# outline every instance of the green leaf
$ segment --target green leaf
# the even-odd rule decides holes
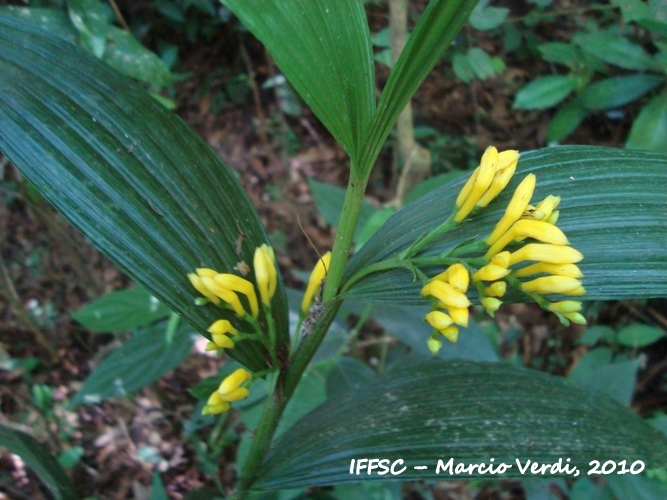
[[[394,480],[490,478],[479,473],[452,475],[446,472],[435,473],[438,459],[446,463],[451,456],[457,463],[501,463],[512,465],[504,477],[522,477],[514,460],[553,463],[567,458],[585,475],[590,460],[602,457],[606,460],[644,460],[649,468],[667,464],[667,439],[632,412],[604,396],[589,392],[554,376],[497,363],[443,362],[434,361],[401,367],[378,377],[363,390],[356,388],[333,396],[298,422],[275,442],[260,473],[258,489],[276,489],[388,478],[364,473],[358,476],[349,474],[351,459],[368,458],[404,459],[407,469]],[[428,466],[427,470],[414,470],[415,465]],[[610,440],[610,429],[615,431]]]
[[[144,326],[169,315],[169,309],[162,304],[146,290],[140,286],[125,290],[109,293],[87,305],[78,311],[72,314],[73,318],[87,328],[94,331],[115,333],[127,331],[137,327]]]
[[[580,359],[576,367],[570,374],[570,379],[590,389],[604,393],[624,405],[630,405],[636,382],[636,374],[639,367],[639,359],[617,361],[613,363],[611,350],[607,348],[596,348]]]
[[[560,108],[556,114],[552,118],[547,128],[546,137],[548,141],[561,141],[578,128],[589,112],[577,102],[572,102]]]
[[[579,48],[572,44],[560,42],[549,42],[537,46],[544,60],[550,62],[566,65],[572,67],[582,62],[583,56]]]
[[[580,103],[588,109],[595,110],[607,109],[621,106],[633,101],[652,90],[665,81],[661,76],[642,74],[631,75],[608,78],[597,82],[586,87],[578,96]]]
[[[655,68],[655,63],[651,56],[645,51],[641,45],[636,44],[621,36],[603,32],[595,32],[597,33],[579,34],[575,39],[577,44],[585,51],[608,63],[625,69],[634,70],[644,70]]]
[[[584,259],[579,265],[584,275],[583,282],[587,290],[585,300],[602,300],[643,297],[661,297],[667,294],[667,220],[661,215],[667,212],[667,156],[653,153],[584,146],[547,148],[522,154],[515,176],[505,190],[484,210],[435,244],[425,255],[435,255],[473,237],[488,235],[502,215],[518,183],[529,173],[536,173],[537,183],[533,200],[537,201],[550,194],[561,196],[559,227],[566,233],[572,245],[584,254]],[[368,265],[391,258],[412,244],[422,232],[436,227],[450,215],[457,195],[467,178],[463,178],[435,190],[400,210],[392,216],[349,262],[343,282]],[[420,285],[407,270],[394,270],[373,273],[352,286],[343,294],[346,298],[376,302],[425,305],[420,295]],[[508,294],[503,300],[516,301],[522,299]]]
[[[642,324],[632,324],[620,329],[617,335],[617,340],[619,344],[629,347],[636,348],[644,347],[653,343],[661,339],[665,338],[665,333],[662,329]]]
[[[464,24],[477,1],[453,0],[431,0],[419,20],[400,56],[391,72],[383,90],[366,137],[361,159],[357,162],[361,167],[361,176],[367,176],[388,136],[400,114],[435,65],[441,58],[458,32]]]
[[[356,239],[356,249],[360,249],[365,243],[388,219],[395,211],[393,208],[384,208],[375,210],[370,217],[366,220],[364,224],[358,224],[357,228],[361,229],[359,235]]]
[[[10,6],[0,6],[0,15],[10,17],[34,24],[37,27],[68,39],[75,43],[78,38],[78,32],[73,26],[67,13],[61,9],[57,8],[34,8]]]
[[[45,446],[26,433],[12,428],[0,423],[0,446],[19,456],[35,473],[56,499],[73,499],[78,498],[72,483],[56,459],[46,451]]]
[[[471,27],[478,30],[487,31],[496,28],[502,24],[505,20],[510,11],[508,8],[488,7],[488,0],[482,0],[477,5],[473,11],[471,12],[469,22]]]
[[[582,344],[591,346],[602,340],[609,343],[613,342],[616,336],[614,329],[608,326],[597,325],[587,329],[581,337],[577,340],[577,344]]]
[[[132,278],[153,293],[160,301],[204,332],[212,322],[222,317],[235,320],[231,313],[211,305],[196,307],[193,302],[199,295],[188,282],[187,273],[204,266],[232,273],[239,262],[252,263],[255,249],[268,240],[255,209],[234,175],[196,133],[136,85],[84,51],[29,25],[0,16],[0,149],[63,215]],[[241,341],[229,354],[255,372],[266,366],[263,345],[254,341]],[[280,286],[273,300],[272,309],[277,321],[278,346],[288,342],[287,311],[284,289]],[[246,278],[255,281],[252,272]]]
[[[479,79],[484,80],[493,76],[497,73],[492,59],[484,50],[474,46],[473,48],[469,49],[467,55],[471,69]]]
[[[577,86],[577,81],[573,77],[558,75],[552,75],[534,80],[525,86],[517,92],[513,106],[514,109],[544,109],[556,105],[568,96]]]
[[[667,135],[667,90],[663,92],[650,100],[644,107],[635,120],[630,131],[626,144],[626,148],[633,149],[642,149],[664,153],[667,153],[667,141],[664,140]]]
[[[308,178],[308,182],[316,205],[319,212],[326,222],[335,227],[337,227],[340,215],[343,208],[343,203],[345,195],[345,189],[334,185],[318,181],[312,178]],[[365,200],[362,203],[357,226],[355,231],[354,240],[358,239],[364,227],[377,210],[369,201]]]
[[[223,2],[267,48],[291,84],[354,161],[360,157],[363,139],[375,108],[375,81],[372,48],[367,20],[363,5],[359,0],[322,0],[315,2],[305,2],[298,0],[223,0]]]
[[[84,46],[98,58],[102,58],[105,54],[107,33],[111,27],[104,4],[99,0],[67,0],[70,20],[81,36],[81,40]]]
[[[96,404],[107,398],[128,396],[157,380],[180,364],[191,349],[195,334],[187,325],[183,325],[177,332],[172,342],[168,342],[165,333],[165,323],[160,323],[135,334],[116,349],[89,375],[84,384],[70,402],[72,407],[82,404]]]
[[[650,13],[650,9],[648,5],[640,0],[610,0],[610,3],[615,6],[620,8],[620,12],[625,22],[631,22],[640,20],[649,17]]]
[[[118,28],[112,27],[108,34],[108,43],[104,58],[105,62],[122,73],[129,76],[153,85],[158,88],[168,85],[172,82],[172,76],[168,67],[160,58],[145,47],[131,34]]]

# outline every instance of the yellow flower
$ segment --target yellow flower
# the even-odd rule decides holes
[[[472,210],[490,186],[493,180],[497,170],[499,157],[497,149],[493,146],[489,146],[481,158],[479,167],[475,170],[457,198],[456,203],[458,210],[455,216],[454,220],[458,222],[462,221]]]
[[[277,274],[275,262],[275,256],[272,248],[265,244],[255,249],[254,258],[254,266],[255,276],[262,302],[265,306],[269,307],[271,299],[275,293],[277,286]]]
[[[467,307],[449,307],[448,312],[455,324],[465,327],[467,327],[469,323],[469,311]]]
[[[441,311],[432,311],[426,314],[425,319],[432,327],[439,331],[447,328],[452,325],[453,321],[451,317],[447,314]]]
[[[581,295],[585,292],[579,279],[562,276],[543,276],[535,279],[531,281],[522,283],[522,289],[526,292],[534,292],[540,294],[556,294],[577,295]]]
[[[515,272],[515,277],[524,277],[540,273],[544,273],[575,278],[582,278],[583,274],[576,264],[556,264],[545,262],[538,262],[538,263],[530,265],[520,269]]]
[[[459,263],[457,263],[450,266],[443,272],[434,277],[433,280],[441,281],[450,284],[455,289],[464,293],[467,291],[469,284],[469,273],[465,266]]]
[[[495,281],[507,276],[511,271],[505,267],[503,267],[493,264],[489,264],[479,269],[479,270],[474,273],[473,277],[473,281]]]
[[[481,303],[487,312],[492,313],[498,310],[502,303],[499,299],[492,297],[486,297],[481,300]]]
[[[493,264],[501,267],[508,268],[510,261],[510,251],[504,251],[494,255],[491,259],[491,264]]]
[[[233,274],[221,273],[212,278],[217,284],[224,288],[235,292],[244,294],[250,303],[251,315],[255,318],[257,318],[259,311],[258,303],[256,293],[254,287],[251,282]]]
[[[455,326],[450,326],[439,331],[444,337],[452,343],[457,343],[459,332],[458,328]]]
[[[515,222],[520,219],[529,203],[535,188],[536,178],[534,174],[529,174],[523,180],[516,189],[507,207],[503,216],[499,221],[490,235],[486,240],[487,244],[491,245],[497,241],[500,237],[504,235]]]
[[[206,349],[207,351],[212,350],[216,350],[221,348],[225,349],[234,347],[234,342],[227,334],[235,335],[239,333],[228,320],[218,320],[211,325],[207,331],[212,334],[212,341],[207,344]]]
[[[507,185],[515,172],[519,158],[519,152],[514,150],[508,150],[499,153],[498,164],[497,171],[491,184],[488,189],[476,204],[479,207],[486,207]]]
[[[522,219],[514,223],[509,230],[494,243],[487,252],[485,256],[488,259],[499,252],[516,238],[532,238],[541,242],[559,245],[567,245],[569,242],[566,236],[559,228],[544,221]]]
[[[442,343],[439,339],[431,337],[427,340],[427,345],[430,351],[433,355],[436,355],[442,347]]]
[[[574,312],[570,313],[565,313],[564,315],[567,319],[576,324],[586,324],[587,322],[584,316],[581,314],[577,312]]]
[[[578,301],[567,300],[563,301],[557,302],[550,304],[549,309],[554,312],[558,312],[564,314],[578,312],[580,312],[582,308],[582,304]]]
[[[302,301],[301,310],[302,314],[306,314],[311,306],[317,293],[318,293],[323,281],[328,273],[331,257],[331,252],[328,252],[319,259],[310,275],[307,287]]]
[[[503,297],[506,292],[507,287],[507,283],[503,281],[496,281],[489,286],[484,289],[484,294],[489,297]]]
[[[239,368],[223,380],[216,391],[212,393],[202,411],[202,415],[213,414],[217,414],[225,412],[229,410],[232,402],[244,399],[249,396],[249,391],[245,387],[241,387],[245,382],[252,379],[252,374],[243,368]]]
[[[187,275],[191,283],[196,290],[210,300],[212,303],[217,304],[220,302],[220,299],[208,290],[208,288],[203,284],[202,279],[200,275],[193,273]]]
[[[207,290],[215,295],[231,306],[237,316],[244,317],[246,313],[238,297],[234,291],[220,285],[212,278],[203,276],[201,280]]]
[[[510,255],[510,266],[526,260],[533,261],[539,261],[557,264],[571,264],[576,263],[582,260],[583,256],[580,252],[573,248],[568,246],[549,244],[530,243],[517,250]]]
[[[469,299],[461,292],[453,288],[450,284],[435,280],[430,282],[422,288],[422,297],[432,296],[448,307],[455,307],[459,308],[468,307],[470,303]]]

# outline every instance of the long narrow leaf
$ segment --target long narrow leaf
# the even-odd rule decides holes
[[[285,75],[304,100],[350,156],[355,160],[361,152],[362,142],[375,106],[375,89],[373,56],[368,25],[362,2],[358,0],[222,0],[240,20],[268,49]]]
[[[84,51],[31,25],[0,16],[0,149],[63,215],[130,276],[150,290],[161,301],[203,332],[213,320],[229,314],[213,306],[195,307],[192,301],[198,296],[185,274],[202,265],[226,272],[252,264],[254,249],[268,240],[255,210],[233,174],[201,139],[177,117],[169,113],[147,93]],[[265,366],[264,355],[258,342],[243,341],[230,354],[255,371]],[[284,291],[281,285],[274,301],[281,343],[287,342],[287,318]]]
[[[495,363],[443,362],[435,360],[417,365],[409,365],[364,382],[364,391],[356,387],[335,395],[299,421],[276,441],[260,474],[258,489],[281,489],[369,480],[466,479],[477,477],[498,479],[498,475],[437,470],[438,460],[444,465],[451,459],[458,463],[511,464],[504,477],[536,477],[529,472],[522,474],[516,461],[523,467],[527,461],[552,464],[558,462],[578,468],[580,477],[587,475],[590,460],[625,460],[628,468],[636,460],[642,460],[647,468],[664,466],[667,462],[667,438],[631,411],[603,395],[587,391],[554,376]],[[359,475],[350,473],[351,460],[365,459],[404,460],[395,470],[406,469],[399,475],[369,475],[367,468]],[[569,475],[548,470],[545,475]],[[425,465],[425,470],[414,469]]]
[[[0,446],[19,456],[36,474],[45,484],[56,499],[73,499],[77,497],[73,484],[56,459],[46,451],[45,447],[31,436],[21,431],[0,424]]]
[[[370,170],[379,152],[400,114],[435,65],[445,52],[477,3],[477,0],[431,0],[416,26],[409,40],[392,70],[381,95],[365,145],[364,156],[360,162],[363,168]]]
[[[583,253],[584,259],[579,265],[585,276],[583,282],[588,292],[584,299],[611,299],[666,296],[667,290],[667,156],[653,153],[594,147],[558,147],[523,153],[514,178],[505,190],[487,209],[444,237],[427,254],[434,255],[476,236],[486,237],[501,217],[516,186],[530,172],[537,174],[537,184],[533,200],[538,201],[550,194],[561,196],[559,225],[567,235],[572,245]],[[346,279],[367,265],[386,259],[409,246],[423,231],[434,228],[448,217],[454,205],[454,201],[466,177],[438,189],[408,205],[391,217],[352,259],[346,273]],[[420,286],[405,269],[374,273],[352,286],[345,296],[362,300],[423,304],[419,291]],[[521,300],[518,295],[509,295],[504,300]]]

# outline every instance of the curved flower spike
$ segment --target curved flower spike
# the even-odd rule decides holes
[[[330,263],[331,257],[331,252],[328,252],[320,258],[314,267],[309,278],[308,284],[302,301],[301,310],[302,314],[307,313],[311,306],[317,293],[318,293],[323,281],[326,277]]]
[[[277,274],[273,249],[267,245],[263,244],[255,250],[253,263],[254,265],[255,276],[262,302],[265,306],[269,307],[271,299],[275,293],[277,286]]]
[[[247,297],[251,310],[251,314],[255,319],[259,315],[259,310],[257,298],[255,290],[251,282],[234,274],[222,273],[217,275],[212,279],[220,286],[235,292],[242,293]]]

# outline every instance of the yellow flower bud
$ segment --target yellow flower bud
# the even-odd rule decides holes
[[[439,311],[432,311],[425,315],[425,321],[434,328],[439,331],[444,329],[452,325],[453,321],[451,317],[447,314],[443,312]]]
[[[542,242],[558,245],[566,245],[569,243],[567,238],[563,232],[557,227],[546,222],[533,220],[521,219],[514,223],[511,228],[490,247],[485,256],[488,259],[497,253],[510,243],[517,238],[532,238]]]
[[[558,210],[554,210],[552,213],[545,221],[546,222],[550,224],[554,225],[557,223],[559,216],[559,212]]]
[[[427,340],[427,345],[430,351],[433,355],[435,355],[439,352],[442,347],[442,343],[439,339],[431,337]]]
[[[480,169],[480,167],[477,167],[466,182],[460,192],[455,202],[455,207],[460,208],[469,195],[475,182]]]
[[[576,324],[580,324],[582,325],[587,323],[586,319],[585,318],[581,313],[577,312],[572,312],[568,313],[565,313],[564,316],[572,322]]]
[[[530,243],[517,250],[510,255],[510,266],[526,260],[535,261],[541,261],[559,264],[566,264],[577,263],[583,259],[583,255],[578,251],[572,247],[560,245],[546,244]]]
[[[503,302],[498,299],[493,297],[487,297],[481,300],[482,307],[483,306],[487,312],[493,312],[497,311],[502,303]]]
[[[241,387],[231,391],[223,395],[218,392],[220,394],[220,398],[224,401],[231,403],[237,401],[247,398],[249,395],[249,389]]]
[[[227,334],[236,335],[238,332],[228,320],[218,320],[211,325],[207,331],[212,334],[212,341],[207,345],[206,350],[228,349],[234,347],[234,342]]]
[[[460,222],[471,212],[477,203],[490,186],[495,175],[498,165],[498,152],[495,147],[489,146],[486,150],[481,159],[479,169],[469,193],[461,205],[454,219],[455,221]]]
[[[457,343],[459,332],[458,328],[454,326],[450,326],[442,330],[440,330],[440,332],[446,339],[452,343]]]
[[[431,296],[437,299],[448,307],[468,307],[470,303],[469,299],[461,292],[455,289],[447,283],[439,281],[431,281],[422,288],[422,297]]]
[[[219,274],[218,272],[212,269],[206,268],[197,268],[196,270],[197,274],[201,277],[205,277],[212,278]]]
[[[223,380],[216,392],[222,397],[224,397],[235,391],[245,382],[252,379],[252,374],[248,371],[242,368],[239,368],[232,373]]]
[[[455,289],[459,291],[464,293],[467,291],[469,284],[469,275],[468,271],[465,266],[459,263],[454,264],[448,268],[449,273],[449,277],[448,281],[451,286]]]
[[[504,251],[494,255],[491,259],[491,263],[498,266],[502,267],[507,268],[509,267],[510,259],[510,251]]]
[[[229,410],[231,406],[229,402],[223,401],[217,391],[212,393],[210,397],[208,398],[207,403],[202,410],[202,415],[211,415],[223,413]]]
[[[536,210],[541,211],[541,218],[538,220],[547,220],[551,216],[553,212],[559,204],[561,200],[560,196],[549,195],[536,206]]]
[[[510,273],[510,269],[493,264],[489,264],[479,269],[473,276],[473,281],[495,281],[502,278],[506,276]]]
[[[484,295],[491,297],[503,297],[506,292],[507,286],[506,282],[502,281],[497,281],[484,289]]]
[[[477,206],[482,207],[486,207],[507,185],[514,174],[516,169],[519,157],[519,151],[509,150],[499,153],[498,167],[496,173],[490,186],[477,203]]]
[[[535,187],[536,179],[535,174],[529,174],[523,180],[516,189],[507,207],[503,216],[497,224],[492,232],[486,240],[487,244],[491,245],[497,241],[501,236],[505,234],[512,225],[521,217],[531,198]]]
[[[222,319],[216,321],[211,325],[207,331],[213,334],[225,334],[229,333],[236,334],[239,332],[233,326],[230,321]]]
[[[268,307],[277,287],[277,274],[273,249],[267,245],[264,244],[255,250],[253,263],[254,265],[255,277],[263,304]]]
[[[554,312],[558,312],[563,314],[576,312],[580,312],[582,308],[582,303],[578,301],[567,300],[550,304],[549,309]]]
[[[515,277],[524,277],[540,273],[544,273],[575,278],[582,278],[583,274],[576,264],[556,264],[545,262],[538,262],[538,263],[530,265],[520,269],[515,272]]]
[[[205,287],[212,293],[231,306],[237,316],[241,317],[245,316],[246,313],[237,295],[233,291],[226,288],[217,283],[213,278],[207,277],[202,277],[201,280]]]
[[[559,293],[564,294],[581,286],[581,282],[577,279],[563,276],[543,276],[527,282],[522,283],[522,289],[526,292],[535,292],[541,294],[554,294]]]
[[[187,275],[191,283],[196,290],[210,300],[212,303],[217,304],[221,301],[219,298],[209,291],[202,281],[202,278],[196,274],[192,273]]]
[[[581,296],[586,294],[586,290],[583,286],[579,286],[579,287],[573,289],[566,292],[562,293],[566,295],[577,296]]]
[[[467,327],[469,323],[469,311],[467,307],[460,307],[462,308],[454,307],[449,307],[448,312],[454,323],[463,327]]]
[[[327,252],[321,259],[319,259],[310,275],[307,287],[302,301],[301,310],[303,314],[307,313],[313,303],[315,296],[319,291],[321,285],[327,274],[331,258],[331,252]]]
[[[232,291],[244,294],[247,298],[250,305],[251,315],[256,318],[259,313],[258,301],[254,287],[250,281],[233,274],[221,273],[213,278],[214,281],[221,286]]]

